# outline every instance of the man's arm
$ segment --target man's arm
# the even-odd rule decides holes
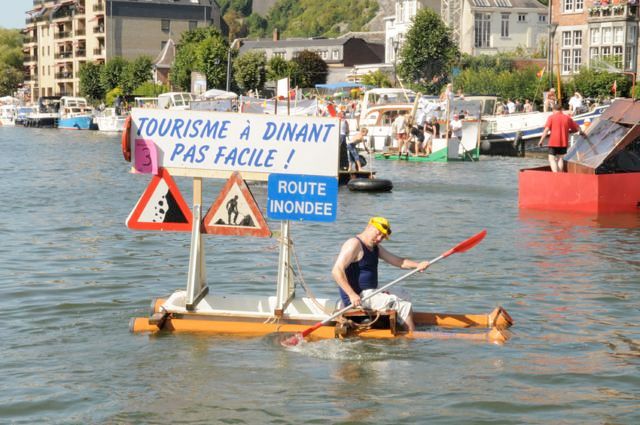
[[[352,289],[348,282],[346,274],[346,268],[358,259],[361,249],[360,245],[357,239],[351,238],[344,243],[332,270],[332,276],[338,285],[348,296],[351,302],[355,307],[361,304],[360,296]]]
[[[390,252],[380,245],[379,246],[379,256],[386,262],[394,266],[405,269],[412,269],[417,268],[421,270],[419,271],[424,271],[429,265],[429,261],[416,262],[407,258],[398,257]]]
[[[540,140],[538,144],[538,146],[542,146],[545,138],[549,133],[550,132],[550,128],[546,126],[545,127],[541,136]]]
[[[581,128],[575,121],[571,120],[571,132],[574,133],[578,133],[584,137],[587,137],[586,133],[581,129]]]

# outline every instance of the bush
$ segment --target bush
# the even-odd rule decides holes
[[[123,92],[121,88],[117,87],[106,93],[106,105],[111,106],[113,106],[116,98],[123,95]]]

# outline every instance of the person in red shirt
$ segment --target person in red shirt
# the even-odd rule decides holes
[[[549,142],[548,146],[549,150],[548,160],[553,172],[564,172],[563,156],[566,154],[569,140],[569,134],[577,132],[586,137],[586,135],[570,116],[563,114],[561,103],[556,103],[553,107],[554,113],[548,117],[547,121],[539,142],[537,146],[542,146],[546,136],[550,134]]]

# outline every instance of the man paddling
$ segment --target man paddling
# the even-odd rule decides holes
[[[366,227],[361,233],[345,242],[333,267],[332,274],[339,287],[342,301],[345,306],[351,304],[377,310],[390,308],[397,311],[399,324],[412,333],[415,329],[411,303],[392,293],[380,293],[363,302],[360,300],[378,287],[378,262],[379,258],[392,265],[405,269],[418,269],[423,272],[429,265],[429,261],[416,262],[406,258],[398,257],[382,247],[381,242],[391,235],[391,228],[388,220],[382,217],[372,217]]]

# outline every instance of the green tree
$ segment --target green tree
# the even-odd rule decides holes
[[[140,85],[133,91],[132,95],[139,97],[157,97],[158,95],[169,91],[169,87],[161,84],[157,84],[152,81],[146,81]]]
[[[454,83],[455,89],[462,89],[466,95],[494,95],[501,98],[541,100],[542,91],[547,87],[536,76],[537,69],[533,68],[512,71],[504,70],[497,72],[492,68],[479,68],[477,69],[469,68],[464,70],[455,78]]]
[[[139,86],[145,82],[150,80],[153,78],[152,69],[153,66],[151,58],[145,56],[141,56],[130,62],[127,63],[123,71],[123,85],[122,87],[125,94],[130,94]]]
[[[478,70],[484,68],[490,68],[497,72],[513,70],[513,59],[502,53],[491,55],[482,54],[477,56],[473,56],[468,54],[462,54],[459,64],[464,69]]]
[[[374,0],[278,0],[267,14],[266,20],[268,24],[266,32],[270,33],[277,27],[285,37],[298,37],[323,36],[332,37],[348,31],[360,31],[366,29],[367,24],[375,17],[379,8],[378,2]],[[249,35],[254,36],[254,32]]]
[[[115,101],[118,96],[122,96],[123,94],[123,90],[119,87],[117,87],[107,92],[105,96],[105,101],[106,105],[113,106]]]
[[[230,9],[223,17],[224,22],[227,24],[228,30],[228,39],[231,40],[241,37],[245,37],[247,34],[247,27],[244,21],[244,16],[237,11]]]
[[[366,85],[382,88],[387,87],[391,87],[392,84],[387,74],[379,70],[366,74],[362,79],[362,83]]]
[[[260,51],[252,51],[244,54],[235,60],[233,64],[234,72],[234,78],[240,89],[244,91],[253,90],[259,90],[263,89],[266,79],[266,56],[264,52]]]
[[[422,8],[413,19],[413,24],[407,34],[405,42],[399,54],[400,62],[398,68],[398,74],[410,84],[414,85],[419,89],[432,92],[438,89],[431,84],[434,79],[444,80],[441,76],[447,76],[452,66],[459,58],[459,50],[451,35],[451,31],[444,23],[438,14],[428,8]]]
[[[127,66],[128,62],[121,57],[114,57],[105,63],[101,70],[100,78],[100,82],[105,92],[107,92],[117,87],[123,87],[125,84],[124,71]]]
[[[23,37],[19,30],[9,29],[4,29],[0,28],[0,95],[12,95],[24,80],[23,59],[22,45]]]
[[[317,53],[305,50],[301,52],[290,61],[296,66],[292,69],[293,78],[293,83],[299,87],[303,88],[308,87],[313,87],[317,84],[322,84],[326,83],[328,72],[328,67],[326,63]]]
[[[291,72],[291,64],[283,58],[278,56],[274,56],[267,62],[267,81],[276,81],[283,78],[290,76]]]
[[[191,72],[196,71],[204,73],[207,79],[207,85],[211,88],[223,88],[226,84],[226,75],[227,55],[229,47],[227,42],[215,27],[204,27],[184,32],[181,37],[180,43],[177,48],[176,57],[170,73],[170,81],[182,90],[190,90]]]
[[[24,80],[24,76],[23,72],[13,67],[3,63],[0,63],[0,96],[12,95],[18,87],[20,83]]]
[[[192,30],[186,31],[182,33],[180,40],[179,47],[186,44],[193,43],[197,43],[211,37],[221,37],[221,34],[217,28],[212,26],[207,27],[199,27]]]
[[[227,55],[229,48],[228,43],[219,35],[216,37],[210,37],[200,42],[196,47],[196,57],[195,70],[205,74],[207,81],[207,87],[221,89],[226,88],[227,62]],[[236,51],[231,52],[233,57]]]
[[[103,65],[88,62],[81,65],[79,72],[79,81],[80,94],[91,101],[95,101],[103,99],[105,94],[105,90],[101,84],[100,79]]]
[[[172,84],[182,90],[188,90],[190,87],[191,73],[195,68],[197,43],[193,43],[180,44],[177,49],[175,58],[170,71],[169,77]]]
[[[252,12],[252,6],[253,0],[229,0],[229,10],[235,10],[243,16],[249,16]]]
[[[582,67],[579,73],[574,75],[571,82],[573,86],[567,86],[563,91],[563,97],[568,98],[571,96],[566,96],[567,93],[571,93],[571,89],[579,91],[584,96],[600,99],[608,97],[613,97],[612,87],[615,80],[617,88],[617,96],[630,96],[631,82],[629,77],[623,74],[604,71],[593,70],[586,67]]]
[[[253,13],[247,17],[245,21],[247,32],[253,36],[261,38],[265,37],[268,24],[267,20],[258,14],[257,13]]]
[[[23,58],[22,47],[23,37],[19,30],[5,29],[0,28],[0,63],[4,64],[17,69],[18,70],[22,70],[23,64]]]

